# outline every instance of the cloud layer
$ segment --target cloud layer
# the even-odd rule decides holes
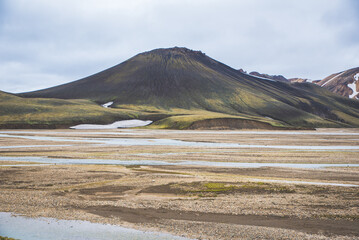
[[[0,4],[0,90],[12,92],[29,91],[61,84],[82,78],[117,64],[138,53],[156,48],[180,46],[203,51],[209,56],[237,69],[242,68],[248,71],[257,71],[272,74],[282,74],[287,77],[305,77],[315,79],[322,78],[332,73],[359,66],[359,8],[357,0],[304,0],[298,1],[276,0],[175,0],[133,0],[129,1],[103,0],[65,0],[57,1],[35,0],[2,0]]]

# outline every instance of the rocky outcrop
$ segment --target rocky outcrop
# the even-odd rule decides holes
[[[254,71],[252,72],[251,72],[248,74],[255,76],[263,78],[271,79],[272,80],[284,82],[288,82],[288,78],[287,80],[284,76],[280,75],[276,75],[262,74],[258,72]]]
[[[302,83],[312,83],[317,84],[317,83],[321,81],[319,80],[313,80],[305,78],[291,78],[287,80],[293,83],[295,82]]]

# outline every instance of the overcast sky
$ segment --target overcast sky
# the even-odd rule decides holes
[[[359,66],[359,1],[355,0],[133,0],[4,0],[0,0],[0,90],[11,92],[20,92],[40,89],[76,80],[95,73],[122,62],[139,53],[157,48],[164,48],[178,46],[202,51],[211,57],[237,69],[242,68],[247,71],[257,71],[270,74],[281,74],[287,77],[302,77],[314,79],[321,79],[332,73]]]

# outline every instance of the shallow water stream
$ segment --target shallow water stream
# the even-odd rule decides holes
[[[225,167],[248,168],[271,167],[303,168],[311,169],[315,169],[331,167],[359,167],[359,164],[325,164],[287,163],[254,163],[232,162],[225,162],[203,161],[172,161],[150,160],[124,160],[102,159],[81,159],[59,158],[35,157],[12,157],[0,156],[0,161],[9,161],[32,162],[50,164],[81,164],[90,165],[94,164],[105,165],[145,165],[149,166],[162,165],[195,165],[202,166]]]
[[[359,146],[348,145],[328,146],[295,145],[252,145],[233,143],[225,143],[203,142],[185,141],[181,140],[167,139],[160,139],[152,138],[154,139],[146,138],[94,138],[62,137],[34,136],[20,135],[0,134],[0,137],[5,138],[23,138],[32,140],[49,141],[64,142],[83,143],[87,143],[108,145],[131,146],[175,146],[188,147],[223,148],[255,148],[278,149],[307,150],[359,150]]]
[[[167,240],[173,239],[184,240],[188,239],[167,234],[152,232],[146,232],[114,225],[92,223],[87,221],[69,220],[59,220],[51,218],[29,218],[5,212],[0,212],[0,236],[5,236],[23,240],[105,240]]]
[[[35,157],[0,157],[0,162],[3,161],[31,162],[31,164],[0,165],[6,167],[33,166],[39,166],[32,163],[51,164],[67,164],[74,165],[79,164],[90,165],[94,164],[105,165],[122,165],[126,166],[131,165],[142,165],[146,166],[167,165],[185,165],[221,167],[242,168],[276,167],[292,168],[296,168],[317,169],[331,167],[359,167],[359,164],[304,164],[282,163],[253,163],[231,162],[221,162],[199,161],[175,161],[143,160],[129,160],[91,159],[73,159],[63,158],[65,159],[57,158]],[[302,184],[317,185],[338,186],[347,187],[359,187],[359,185],[327,182],[314,182],[292,181],[279,180],[257,179],[259,181],[285,183]]]

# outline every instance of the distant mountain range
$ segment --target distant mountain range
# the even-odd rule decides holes
[[[313,83],[323,87],[334,93],[338,94],[342,96],[354,99],[359,99],[359,66],[358,68],[354,68],[337,73],[331,75],[321,80],[314,80],[299,78],[294,78],[288,79],[281,75],[275,75],[261,74],[257,72],[250,72],[249,74],[256,76],[270,79],[285,82]],[[244,72],[242,69],[240,71]]]
[[[284,80],[282,76],[254,75],[236,70],[207,56],[201,52],[178,47],[167,49],[158,49],[139,54],[120,64],[91,76],[66,84],[42,90],[14,95],[3,97],[0,110],[4,113],[0,118],[0,126],[8,126],[20,116],[19,126],[36,113],[48,113],[46,119],[36,118],[36,124],[31,126],[44,124],[48,127],[68,126],[74,123],[100,123],[121,119],[146,119],[155,121],[148,128],[202,129],[262,128],[269,129],[303,129],[321,127],[359,127],[359,101],[344,98],[314,84],[291,83]],[[32,101],[51,105],[51,108],[32,108]],[[54,120],[49,119],[52,114],[63,112],[62,118],[55,124]],[[17,108],[16,112],[11,106],[4,109],[5,105],[14,105],[14,101]],[[21,106],[21,101],[29,103]],[[103,104],[110,107],[104,109]]]

